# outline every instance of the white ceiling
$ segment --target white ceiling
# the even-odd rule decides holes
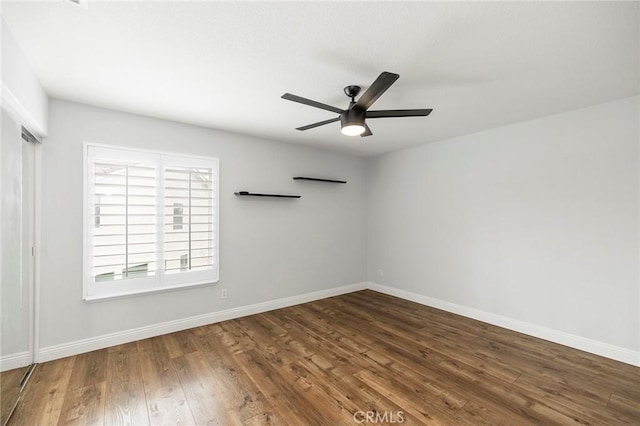
[[[89,0],[88,11],[61,1],[43,2],[2,2],[2,14],[31,63],[49,96],[283,141],[326,148],[364,156],[374,155],[633,95],[639,93],[639,2],[238,2],[101,2]],[[434,108],[429,118],[368,119],[374,135],[366,138],[342,136],[337,123],[302,132],[293,128],[331,118],[336,114],[280,99],[285,91],[345,109],[348,103],[342,87],[353,83],[366,87],[383,71],[397,72],[401,77],[376,103],[374,109]]]

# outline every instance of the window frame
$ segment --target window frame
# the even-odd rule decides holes
[[[115,145],[83,142],[83,271],[83,298],[86,302],[115,298],[214,284],[219,281],[219,181],[219,159],[215,157],[184,155],[179,153],[132,148]],[[96,282],[93,273],[93,229],[95,224],[94,213],[94,189],[95,180],[94,169],[96,157],[102,160],[134,160],[149,162],[155,166],[156,198],[155,213],[156,217],[155,230],[155,254],[156,268],[154,276],[131,278],[109,281],[108,289],[99,287],[105,282]],[[175,166],[212,168],[213,179],[211,190],[213,207],[212,212],[212,236],[213,264],[211,269],[166,274],[164,270],[164,235],[165,231],[164,188],[164,168],[171,165]]]

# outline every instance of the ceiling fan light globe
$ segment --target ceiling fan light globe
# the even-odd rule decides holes
[[[350,109],[343,111],[340,116],[341,124],[341,132],[346,135],[351,136],[359,136],[365,132],[365,111],[358,109],[350,108]]]
[[[341,131],[344,135],[351,136],[358,136],[362,134],[365,130],[364,126],[360,124],[351,124],[343,126],[342,125]]]

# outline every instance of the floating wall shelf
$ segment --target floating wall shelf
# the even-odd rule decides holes
[[[287,198],[301,198],[301,196],[299,195],[289,195],[275,194],[253,193],[245,191],[241,191],[233,193],[238,196],[247,196],[264,197],[268,197]]]
[[[344,184],[348,183],[346,181],[329,179],[318,178],[308,177],[303,177],[297,176],[299,177],[293,177],[294,180],[302,180],[315,181],[333,183],[340,183]]]

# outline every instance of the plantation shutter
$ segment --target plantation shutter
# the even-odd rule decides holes
[[[198,164],[186,164],[178,158],[166,158],[163,166],[164,216],[164,270],[167,275],[194,271],[212,271],[217,268],[217,201],[215,197],[217,186],[217,168],[215,162],[203,161]]]
[[[156,222],[157,200],[157,180],[158,160],[155,156],[130,154],[114,149],[91,147],[89,151],[89,206],[89,238],[90,256],[89,263],[90,281],[95,283],[94,295],[127,289],[134,289],[145,282],[154,281],[157,269],[156,252],[157,237]],[[138,285],[125,282],[129,280],[137,281]]]

